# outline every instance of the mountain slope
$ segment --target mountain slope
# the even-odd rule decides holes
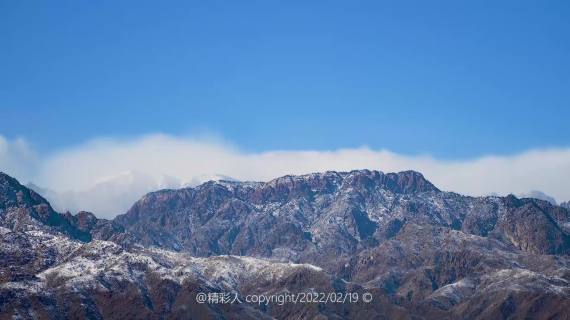
[[[197,303],[195,295],[202,292],[239,292],[245,294],[252,291],[259,293],[285,288],[298,277],[308,277],[313,287],[322,286],[331,291],[329,277],[318,268],[308,265],[293,265],[242,257],[230,257],[194,258],[178,253],[140,248],[128,250],[112,242],[96,240],[84,243],[49,233],[34,231],[15,232],[0,227],[0,318],[45,319],[115,319],[136,318],[159,319],[166,317],[175,318],[217,318],[270,319],[271,317],[249,305],[217,306]]]
[[[345,173],[330,172],[299,176],[286,176],[267,182],[209,182],[194,188],[158,191],[146,195],[125,214],[112,221],[102,220],[87,212],[59,214],[42,198],[5,175],[0,177],[0,318],[43,319],[89,318],[94,319],[146,318],[151,319],[220,319],[224,318],[269,319],[329,318],[334,319],[447,319],[529,318],[538,319],[567,318],[570,307],[570,259],[568,245],[569,210],[537,199],[518,199],[514,196],[473,198],[439,190],[417,172],[384,173],[362,170]],[[354,303],[280,303],[201,304],[196,301],[198,293],[234,293],[242,297],[253,294],[330,293],[357,294],[361,299]],[[364,293],[371,294],[373,301],[367,303],[362,300]]]
[[[412,171],[387,174],[375,171],[362,170],[345,173],[331,172],[301,176],[287,176],[264,183],[210,182],[194,188],[160,191],[148,194],[139,201],[124,215],[117,217],[115,221],[140,238],[145,245],[189,252],[194,255],[239,254],[298,261],[308,261],[348,256],[371,246],[375,246],[396,234],[405,224],[412,223],[442,226],[470,234],[495,238],[527,252],[546,254],[568,254],[570,250],[569,222],[570,215],[568,210],[537,199],[518,199],[514,197],[468,197],[439,190],[420,174]]]
[[[91,236],[88,232],[81,230],[72,224],[65,216],[54,211],[49,203],[45,199],[35,192],[23,186],[15,179],[1,172],[0,173],[0,225],[15,230],[19,230],[29,228],[30,226],[41,227],[45,226],[69,236],[69,237],[83,241],[91,241]]]
[[[15,179],[5,174],[0,171],[0,226],[15,231],[38,230],[66,235],[72,239],[87,242],[95,239],[115,241],[124,245],[133,245],[136,241],[132,234],[126,233],[123,227],[109,220],[99,219],[89,212],[80,212],[74,216],[69,212],[62,214],[54,211],[48,201],[34,191],[22,185]]]

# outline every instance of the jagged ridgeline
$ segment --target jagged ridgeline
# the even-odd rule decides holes
[[[360,170],[349,172],[328,172],[278,178],[268,182],[211,181],[194,188],[151,192],[135,203],[129,211],[111,221],[100,219],[88,212],[73,214],[55,212],[46,200],[5,174],[0,174],[0,318],[46,319],[87,318],[121,319],[128,318],[280,318],[295,319],[316,317],[369,319],[453,318],[466,319],[517,318],[567,318],[570,304],[570,214],[567,208],[536,199],[519,199],[515,197],[469,197],[440,190],[417,172],[382,173],[377,171]],[[283,305],[212,305],[195,303],[196,293],[230,291],[245,294],[308,291],[324,292],[371,292],[375,298],[372,303]]]

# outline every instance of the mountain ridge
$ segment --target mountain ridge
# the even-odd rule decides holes
[[[289,226],[288,232],[293,236],[309,231],[311,223],[318,223],[324,208],[339,205],[343,206],[343,212],[333,213],[333,218],[341,221],[350,220],[352,231],[348,230],[353,239],[344,239],[348,241],[360,241],[370,237],[382,224],[382,219],[393,220],[392,225],[403,218],[444,225],[453,228],[461,228],[466,232],[485,236],[492,231],[496,231],[494,236],[507,238],[516,245],[542,253],[569,253],[570,245],[566,225],[561,226],[559,222],[568,219],[568,211],[536,199],[519,199],[512,195],[505,197],[470,197],[439,190],[419,173],[412,171],[385,174],[378,171],[357,170],[341,173],[333,171],[296,176],[284,176],[265,182],[208,182],[196,187],[173,190],[163,190],[147,194],[126,213],[115,218],[116,222],[137,234],[133,227],[149,219],[157,219],[166,224],[177,215],[179,219],[171,225],[206,226],[210,218],[218,214],[221,219],[215,225],[223,225],[225,215],[233,215],[236,223],[245,223],[253,214],[264,212],[257,218],[264,221],[272,217],[279,219],[279,209],[288,210],[291,217],[303,210],[302,217],[284,222]],[[546,233],[553,234],[560,239],[550,246],[540,246],[533,238],[519,239],[525,235],[518,230],[532,227],[514,221],[512,215],[526,215],[539,222],[547,229]],[[153,241],[160,246],[166,245],[177,251],[184,247],[184,236],[178,238],[170,232],[171,226],[164,228],[151,222],[143,228],[146,235],[154,230],[167,236],[162,239],[147,240],[147,246]],[[477,211],[474,216],[466,213],[474,206],[495,206],[482,213]],[[218,230],[206,234],[224,233],[230,242],[234,236],[239,238],[240,234],[231,235],[229,230]],[[517,224],[519,229],[509,229],[509,223]],[[228,210],[233,212],[212,212],[216,210]],[[289,211],[286,205],[295,207]],[[215,253],[231,253],[222,250]],[[202,254],[197,251],[189,251],[194,254]],[[306,216],[304,209],[311,213]],[[347,217],[346,212],[350,212],[351,217]],[[394,220],[394,211],[398,219]],[[194,230],[198,235],[201,230]]]
[[[52,210],[47,201],[10,178],[0,176],[0,319],[5,315],[28,319],[90,318],[99,319],[146,318],[154,319],[195,317],[199,319],[231,318],[262,319],[332,318],[429,319],[535,318],[539,319],[564,318],[570,305],[569,210],[542,200],[514,197],[470,197],[439,190],[418,172],[383,173],[366,169],[347,172],[329,172],[277,178],[267,182],[210,181],[193,188],[154,191],[144,196],[125,214],[109,222],[87,212],[61,214]],[[337,304],[273,305],[263,306],[247,304],[222,306],[196,303],[196,295],[205,292],[236,292],[242,295],[307,291],[373,294],[374,303]],[[64,222],[57,224],[37,213],[42,210]],[[74,236],[74,231],[90,235],[87,240]]]

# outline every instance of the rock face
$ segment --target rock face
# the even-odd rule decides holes
[[[372,246],[376,246],[397,233],[406,224],[415,224],[440,226],[470,234],[499,239],[526,252],[542,254],[570,254],[569,220],[570,216],[568,210],[537,199],[518,199],[514,196],[473,198],[439,190],[420,174],[412,171],[386,174],[375,171],[362,170],[345,173],[330,172],[300,176],[287,176],[264,183],[210,182],[197,187],[178,190],[164,190],[148,194],[139,201],[124,215],[117,217],[116,221],[141,239],[144,245],[188,252],[200,256],[224,254],[248,255],[298,261],[326,261],[348,256]]]
[[[438,189],[417,172],[387,173],[361,170],[349,172],[330,172],[298,176],[286,176],[267,182],[209,182],[194,188],[158,191],[146,195],[125,214],[112,221],[102,220],[87,212],[61,214],[54,212],[45,200],[7,176],[0,177],[0,318],[91,318],[95,319],[156,318],[325,319],[520,319],[525,318],[546,319],[570,317],[570,214],[567,208],[536,199],[509,197],[468,197]],[[361,299],[355,303],[255,304],[198,304],[195,299],[198,293],[231,292],[243,297],[250,294],[296,293],[309,292],[357,293]],[[361,301],[364,293],[371,293],[374,301],[367,303]]]

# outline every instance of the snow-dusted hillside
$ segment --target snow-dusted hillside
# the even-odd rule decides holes
[[[224,319],[377,318],[382,319],[437,318],[468,319],[508,317],[546,319],[567,317],[570,304],[569,210],[540,200],[509,197],[467,197],[439,190],[415,171],[392,174],[363,170],[346,173],[331,172],[301,176],[286,176],[266,183],[226,181],[210,182],[191,188],[158,191],[145,195],[123,216],[113,221],[102,220],[87,212],[61,214],[54,211],[46,200],[9,177],[0,173],[0,319],[131,319]],[[371,295],[372,300],[343,303],[239,303],[231,304],[205,303],[196,299],[203,294],[229,294],[242,298],[253,295],[271,296],[308,293]]]

